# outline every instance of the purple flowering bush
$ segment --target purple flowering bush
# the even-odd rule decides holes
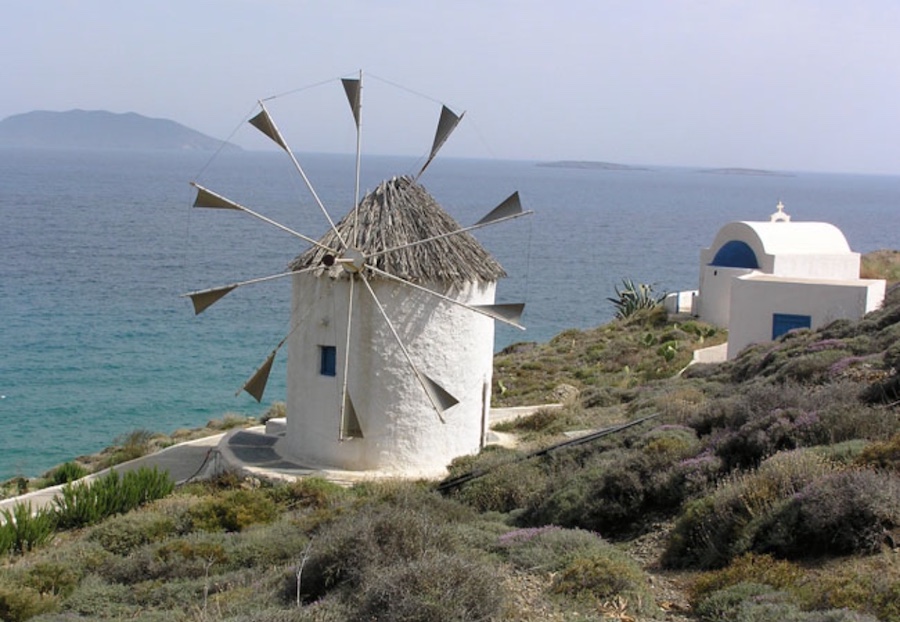
[[[797,408],[776,408],[768,412],[763,413],[749,420],[738,428],[723,433],[714,440],[713,449],[723,462],[727,470],[735,468],[752,468],[759,464],[767,457],[781,451],[816,445],[826,441],[827,435],[817,411],[807,411]]]
[[[662,558],[663,564],[669,567],[719,568],[728,564],[733,558],[753,550],[754,538],[759,527],[786,500],[812,482],[835,469],[833,465],[808,449],[779,453],[765,461],[756,470],[734,473],[720,483],[708,494],[686,503],[679,517]]]
[[[900,476],[894,473],[853,469],[827,474],[811,482],[789,499],[780,509],[769,516],[756,534],[754,549],[792,558],[798,558],[822,555],[843,555],[875,552],[885,543],[887,535],[900,525]]]

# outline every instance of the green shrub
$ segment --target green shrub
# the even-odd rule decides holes
[[[274,501],[263,490],[249,490],[239,489],[224,492],[204,499],[188,510],[194,528],[206,531],[215,531],[238,532],[254,524],[272,522],[277,517],[278,509]]]
[[[649,614],[655,606],[652,593],[649,591],[647,578],[634,561],[613,547],[608,547],[602,554],[575,559],[553,578],[551,589],[554,593],[568,596],[580,600],[587,600],[599,605],[614,600],[624,604],[625,613]]]
[[[75,564],[56,561],[38,561],[28,568],[23,578],[23,583],[28,587],[33,589],[42,595],[59,596],[65,598],[73,592],[82,578],[82,572]]]
[[[142,457],[151,451],[151,442],[154,437],[154,433],[145,429],[136,429],[115,439],[115,446],[107,457],[104,464],[105,467],[110,467]]]
[[[696,455],[701,447],[695,431],[690,427],[679,425],[666,424],[658,426],[643,434],[635,443],[635,447],[643,452],[651,461],[650,468],[664,468],[682,460]]]
[[[343,487],[320,477],[304,477],[292,482],[276,486],[269,491],[269,496],[277,503],[290,509],[305,508],[312,508],[321,509],[343,501],[347,496],[347,490]]]
[[[775,378],[781,382],[817,383],[827,380],[834,374],[833,366],[839,362],[847,358],[847,353],[840,350],[831,350],[811,351],[807,351],[788,358],[775,374]]]
[[[53,485],[60,485],[69,483],[85,477],[88,473],[87,468],[75,462],[66,462],[52,471],[50,475],[50,480]]]
[[[0,620],[7,622],[22,622],[40,614],[57,610],[58,600],[56,596],[49,594],[42,594],[32,588],[25,586],[0,583]]]
[[[534,459],[522,462],[499,464],[491,468],[483,475],[471,481],[454,491],[453,497],[481,512],[493,511],[506,513],[526,506],[542,493],[546,485],[547,477],[540,465]]]
[[[433,493],[418,493],[405,486],[384,489],[358,506],[354,512],[339,516],[332,522],[323,526],[312,542],[309,559],[303,570],[302,589],[305,596],[315,599],[336,588],[355,588],[361,585],[366,576],[383,568],[407,563],[441,553],[454,554],[463,548],[455,527],[459,519],[471,519],[471,513],[458,504],[443,499]],[[288,589],[287,597],[292,598],[295,592]]]
[[[765,619],[782,621],[789,618],[781,617],[788,613],[784,610],[789,603],[789,596],[783,592],[778,591],[770,585],[744,581],[724,587],[705,596],[696,604],[694,610],[698,618],[705,622],[720,622],[737,620],[742,610],[747,607],[757,607],[765,605],[772,605],[781,606],[782,610],[777,617],[771,617]],[[791,605],[792,609],[790,615],[795,613],[796,607]]]
[[[159,543],[142,547],[125,556],[109,555],[96,570],[97,574],[109,582],[130,585],[135,585],[181,579],[192,580],[202,578],[213,570],[217,572],[224,571],[228,566],[229,560],[224,534],[193,534],[183,537],[171,538]]]
[[[867,446],[858,457],[857,464],[875,468],[892,470],[896,472],[900,472],[900,433],[893,435],[888,441],[875,442]]]
[[[855,439],[832,444],[816,446],[810,450],[816,454],[837,465],[849,467],[856,465],[864,464],[860,458],[864,451],[869,445],[867,441],[860,439]]]
[[[202,572],[197,577],[185,578],[171,578],[164,580],[149,580],[131,585],[133,601],[144,609],[153,612],[158,612],[161,621],[167,618],[182,617],[178,615],[191,610],[203,612],[204,591],[209,589],[205,578]],[[198,560],[202,566],[207,565],[202,560]]]
[[[159,541],[178,532],[175,520],[170,516],[151,511],[136,513],[131,513],[109,519],[94,528],[88,536],[89,540],[98,542],[104,549],[114,554],[123,556],[146,544]]]
[[[759,380],[739,387],[730,397],[709,400],[685,421],[732,467],[752,467],[763,456],[782,449],[838,443],[858,439],[886,439],[895,434],[900,424],[897,414],[889,409],[871,407],[861,403],[858,397],[861,385],[845,380],[814,386],[802,386],[795,383],[776,385]]]
[[[539,494],[531,496],[523,512],[516,520],[521,526],[537,526],[552,524],[570,528],[580,528],[599,532],[608,537],[624,537],[640,531],[650,519],[653,512],[670,513],[676,511],[681,501],[680,489],[668,487],[668,473],[684,446],[671,436],[665,439],[652,437],[644,444],[643,451],[624,447],[605,450],[601,442],[585,450],[583,454],[571,456],[556,467],[547,484]],[[626,435],[610,442],[628,443],[634,446],[640,443],[640,437]]]
[[[722,569],[703,573],[694,579],[689,590],[691,603],[696,607],[713,593],[741,584],[746,585],[764,585],[774,590],[787,591],[795,590],[804,577],[803,571],[792,562],[776,559],[770,555],[759,555],[748,553],[737,558],[728,566]]]
[[[0,512],[2,519],[0,526],[0,554],[7,552],[12,552],[21,554],[32,550],[50,541],[56,530],[56,518],[52,511],[41,509],[33,511],[30,503],[20,503],[16,504],[11,510],[7,509]]]
[[[0,556],[4,555],[13,550],[15,539],[15,534],[13,528],[9,526],[8,520],[4,518],[4,522],[0,523]]]
[[[897,412],[887,408],[865,404],[860,398],[864,385],[848,380],[839,380],[817,388],[811,396],[817,402],[812,407],[817,411],[830,437],[830,442],[835,443],[855,439],[886,440],[898,431],[900,420]]]
[[[497,580],[496,570],[488,565],[456,555],[439,552],[433,555],[395,564],[369,575],[361,587],[360,603],[356,620],[390,620],[396,622],[476,622],[497,619],[502,609],[504,594]]]
[[[751,583],[739,583],[714,593],[697,605],[695,611],[699,619],[708,622],[732,621],[737,622],[769,622],[777,620],[779,622],[878,622],[877,619],[866,614],[846,609],[833,609],[821,611],[803,611],[787,594],[773,590],[770,586]]]
[[[828,609],[848,609],[868,613],[886,622],[900,622],[900,563],[895,552],[885,551],[880,554],[843,560],[840,564],[831,563],[826,566],[807,582],[803,595],[805,608]]]
[[[228,568],[235,569],[254,567],[264,568],[272,565],[297,563],[302,557],[310,538],[289,518],[284,517],[270,524],[256,524],[242,531],[240,538],[230,538],[224,542],[228,558]]]
[[[493,426],[497,431],[506,432],[517,432],[521,433],[530,432],[542,432],[557,424],[561,417],[560,409],[554,408],[541,408],[528,415],[520,417],[510,421],[498,423]]]
[[[58,525],[62,528],[82,527],[94,524],[108,517],[127,512],[153,500],[161,498],[173,492],[174,485],[167,472],[142,467],[136,470],[129,471],[120,477],[117,471],[113,470],[91,482],[70,483],[63,487],[61,496],[54,497],[54,504]]]
[[[499,423],[492,426],[494,430],[501,432],[511,432],[519,434],[523,440],[529,441],[546,437],[559,435],[566,431],[591,426],[583,407],[580,403],[572,402],[558,408],[539,408],[532,414],[509,421]]]
[[[596,533],[579,529],[563,529],[557,526],[547,525],[540,527],[518,529],[504,533],[498,537],[494,549],[517,568],[531,572],[555,573],[569,566],[574,560],[593,557],[603,554],[612,546]]]

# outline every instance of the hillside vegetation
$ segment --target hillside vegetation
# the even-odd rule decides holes
[[[499,405],[563,401],[563,406],[500,425],[497,431],[518,438],[515,448],[495,446],[451,464],[451,475],[478,474],[461,486],[441,486],[434,482],[367,483],[344,489],[319,479],[276,485],[230,478],[182,487],[163,499],[87,527],[57,531],[52,545],[7,557],[0,571],[0,620],[247,620],[260,622],[354,620],[436,621],[652,620],[856,622],[900,622],[900,294],[895,287],[882,308],[856,323],[840,320],[818,331],[794,331],[774,342],[751,347],[730,363],[686,366],[693,349],[721,342],[726,336],[711,327],[651,309],[588,331],[566,331],[547,344],[519,344],[497,356],[494,393]],[[651,415],[657,417],[621,432],[551,450],[558,442]]]

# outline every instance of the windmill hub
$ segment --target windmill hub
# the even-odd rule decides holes
[[[349,247],[340,257],[330,254],[326,254],[321,260],[321,264],[327,268],[331,268],[336,263],[341,265],[345,271],[353,274],[358,273],[365,267],[365,256],[362,252],[355,248]]]
[[[359,272],[365,267],[365,257],[363,253],[357,249],[349,246],[345,251],[342,257],[337,260],[347,272],[354,274]]]

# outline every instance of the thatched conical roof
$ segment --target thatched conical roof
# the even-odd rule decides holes
[[[335,225],[344,240],[367,256],[389,249],[400,249],[372,256],[367,263],[393,275],[417,283],[437,282],[449,285],[461,285],[467,282],[493,282],[507,275],[501,266],[470,233],[462,233],[403,248],[407,244],[457,231],[462,227],[441,208],[434,198],[420,185],[407,175],[381,182],[377,188],[362,199],[357,207]],[[328,252],[317,246],[313,246],[293,260],[289,266],[293,271],[320,265]],[[328,247],[340,250],[341,245],[334,231],[330,230],[318,241]]]

